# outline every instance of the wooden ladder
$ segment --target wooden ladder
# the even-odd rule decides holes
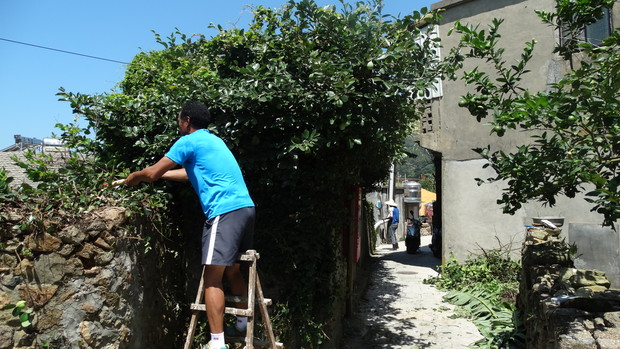
[[[257,261],[261,256],[254,250],[248,250],[237,260],[241,263],[249,263],[248,280],[248,297],[226,296],[225,298],[227,302],[242,303],[247,301],[248,309],[229,307],[225,307],[225,314],[229,314],[248,317],[247,330],[245,338],[227,337],[227,341],[238,343],[245,343],[245,349],[251,349],[258,347],[274,349],[284,348],[282,343],[276,342],[268,312],[267,306],[271,304],[271,300],[264,297],[259,277],[256,270]],[[195,302],[190,305],[192,312],[190,323],[184,349],[191,349],[195,330],[197,323],[197,318],[200,312],[206,312],[206,307],[203,302],[204,298],[204,267],[203,267]],[[258,303],[265,331],[268,338],[266,341],[254,338],[254,311],[256,303]]]

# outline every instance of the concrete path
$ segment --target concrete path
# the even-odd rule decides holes
[[[441,300],[446,292],[438,290],[432,285],[423,284],[423,280],[438,275],[437,270],[440,260],[434,257],[428,246],[431,236],[422,236],[421,253],[407,255],[404,242],[399,242],[400,250],[393,251],[390,245],[379,245],[372,263],[372,268],[368,289],[360,304],[357,312],[348,322],[345,327],[345,338],[343,348],[348,349],[358,348],[422,349],[468,349],[478,340],[483,338],[473,323],[468,320],[454,316],[454,306]]]

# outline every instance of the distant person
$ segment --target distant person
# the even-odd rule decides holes
[[[433,203],[427,203],[425,206],[426,223],[432,224],[433,216],[434,212],[433,211],[433,204],[435,201],[431,202]]]
[[[408,254],[414,254],[419,252],[419,248],[421,243],[421,228],[422,224],[419,220],[414,218],[413,215],[407,218],[407,229],[405,241],[406,246],[406,250]]]
[[[434,201],[433,206],[434,214],[434,218],[432,224],[432,234],[431,243],[429,247],[433,253],[434,256],[438,258],[442,258],[442,224],[441,201]]]
[[[388,214],[387,218],[390,223],[388,230],[390,235],[391,242],[393,247],[392,250],[397,250],[399,246],[398,245],[398,241],[396,236],[396,232],[398,228],[399,220],[399,210],[396,204],[393,200],[389,200],[385,203],[388,205]]]
[[[181,137],[174,143],[169,151],[155,164],[140,171],[131,173],[125,180],[125,184],[132,186],[144,182],[152,182],[161,178],[176,181],[190,181],[199,198],[206,220],[202,233],[202,263],[205,267],[204,278],[206,311],[212,339],[202,349],[226,349],[224,334],[224,319],[225,302],[223,286],[223,276],[227,277],[233,295],[247,297],[247,285],[236,262],[239,254],[252,248],[255,216],[255,208],[236,160],[224,142],[218,137],[207,130],[210,120],[210,113],[206,105],[200,102],[189,101],[183,106],[177,117],[177,124]],[[239,316],[237,320],[236,330],[243,331],[247,328],[247,318]],[[244,303],[239,303],[238,307],[248,307]],[[176,169],[180,164],[184,168]]]

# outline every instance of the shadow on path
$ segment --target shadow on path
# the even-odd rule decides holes
[[[345,328],[345,336],[342,348],[348,349],[359,348],[392,348],[402,346],[409,348],[430,348],[433,344],[421,335],[415,335],[419,322],[416,318],[417,312],[424,308],[424,300],[422,296],[408,295],[402,292],[416,292],[416,285],[423,282],[423,279],[436,275],[441,261],[434,256],[428,246],[421,246],[419,252],[415,254],[409,254],[403,250],[404,246],[399,250],[393,251],[390,245],[383,245],[378,247],[370,263],[371,267],[367,290],[361,299],[356,312],[347,322]],[[418,302],[409,302],[402,298],[411,296]]]
[[[342,349],[364,348],[401,349],[427,348],[440,349],[456,349],[467,348],[481,337],[474,325],[469,320],[455,318],[452,305],[443,302],[444,291],[437,290],[433,285],[424,284],[424,280],[438,275],[438,268],[441,264],[440,259],[436,258],[428,246],[431,236],[423,236],[420,252],[416,254],[408,254],[403,243],[398,251],[393,251],[390,245],[380,245],[371,259],[368,286],[352,316],[345,320]]]
[[[437,272],[439,271],[438,268],[441,264],[441,260],[435,257],[427,244],[423,246],[420,246],[419,252],[414,254],[408,254],[405,250],[392,251],[391,248],[383,247],[378,248],[376,252],[380,254],[373,257],[380,260],[393,261],[404,265],[422,267],[430,268]]]

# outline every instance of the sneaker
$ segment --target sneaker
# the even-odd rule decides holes
[[[233,325],[234,326],[228,326],[226,327],[224,332],[226,337],[245,337],[247,330],[247,328],[242,330],[238,329],[237,327]]]
[[[205,345],[201,345],[201,349],[229,349],[229,346],[227,345],[222,346],[218,348],[213,345],[211,341],[210,341]]]

